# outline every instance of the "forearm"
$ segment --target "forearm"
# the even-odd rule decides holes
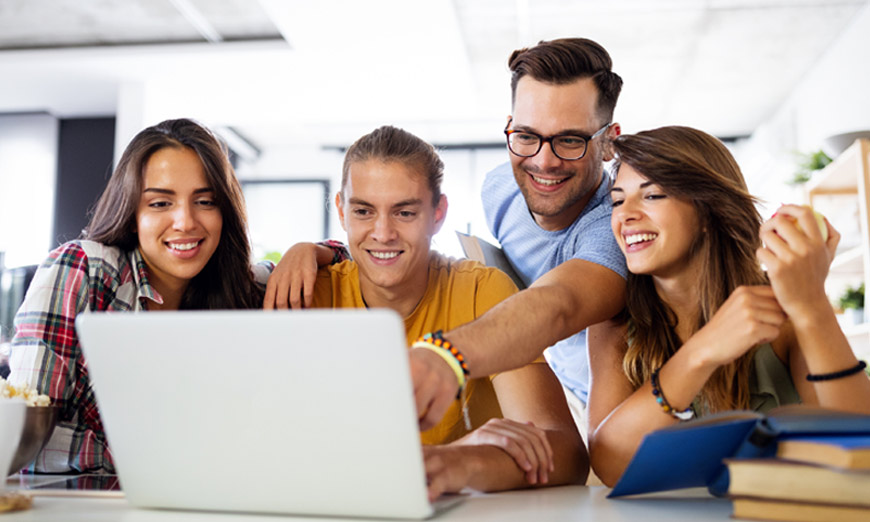
[[[546,348],[559,340],[572,334],[568,327],[568,306],[564,306],[569,297],[564,290],[531,287],[504,301],[476,320],[444,334],[463,354],[468,362],[472,377],[482,377],[517,368],[529,363],[541,355]]]
[[[463,354],[467,361],[472,377],[480,377],[521,367],[539,357],[547,347],[582,330],[588,326],[612,318],[624,305],[624,284],[620,278],[618,288],[592,297],[587,294],[578,295],[571,287],[556,282],[537,284],[510,297],[476,320],[446,333],[445,338],[449,339]]]
[[[463,453],[463,459],[467,459],[472,471],[467,486],[478,491],[498,491],[531,487],[542,487],[569,484],[581,484],[585,482],[589,467],[588,458],[582,440],[575,430],[547,430],[546,434],[553,450],[554,469],[549,475],[548,483],[531,484],[527,481],[525,472],[507,452],[494,445],[462,445],[454,442],[455,447]]]
[[[828,374],[854,367],[858,364],[858,360],[838,324],[832,310],[825,302],[825,307],[820,309],[813,319],[796,319],[793,323],[796,341],[810,374]],[[870,380],[862,370],[852,375],[831,380],[819,381],[811,384],[819,405],[825,407],[862,413],[870,413]],[[806,375],[802,372],[792,376],[799,388],[806,385]]]
[[[643,438],[650,432],[676,424],[679,420],[664,411],[653,394],[651,383],[647,381],[620,404],[589,434],[589,451],[592,468],[604,484],[612,487],[619,479],[637,450]],[[687,409],[702,388],[713,371],[701,357],[694,353],[688,342],[661,368],[659,375],[660,392],[664,393],[670,405],[679,410]]]

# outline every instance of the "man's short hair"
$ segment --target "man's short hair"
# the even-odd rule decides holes
[[[623,83],[621,77],[612,71],[612,61],[607,51],[600,45],[592,40],[581,38],[566,38],[547,41],[542,41],[533,47],[520,49],[513,52],[508,61],[508,66],[512,73],[511,83],[512,105],[515,101],[517,84],[521,78],[527,75],[538,81],[558,85],[570,83],[583,78],[593,78],[598,90],[598,114],[606,124],[612,121],[614,109]]]

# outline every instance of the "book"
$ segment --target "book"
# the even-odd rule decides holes
[[[730,478],[728,492],[729,496],[736,497],[748,496],[769,499],[816,503],[862,506],[870,510],[870,472],[863,470],[847,470],[774,458],[765,459],[727,459],[726,463]]]
[[[733,411],[723,412],[651,432],[645,436],[621,477],[608,496],[614,497],[693,487],[706,487],[713,494],[721,497],[728,493],[729,472],[723,461],[727,458],[766,458],[775,456],[778,440],[789,436],[806,435],[870,434],[870,415],[855,414],[799,405],[790,405],[772,410],[766,415],[750,411]]]
[[[849,506],[813,503],[783,501],[745,497],[733,499],[733,517],[757,520],[787,521],[794,522],[865,522],[870,519],[870,508],[858,506]]]
[[[456,231],[461,246],[466,257],[469,259],[477,261],[487,266],[497,268],[509,276],[520,290],[526,288],[526,284],[519,275],[511,263],[502,249],[476,236]]]
[[[811,435],[809,436],[796,436],[785,438],[779,442],[776,456],[779,458],[850,469],[870,470],[870,435]]]

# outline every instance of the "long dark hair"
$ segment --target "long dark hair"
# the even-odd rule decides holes
[[[182,298],[180,309],[209,309],[260,308],[264,292],[255,284],[250,268],[251,254],[248,238],[246,212],[242,191],[228,158],[226,148],[216,136],[203,126],[189,119],[167,120],[139,132],[126,148],[104,191],[95,206],[91,219],[83,234],[83,238],[131,251],[139,246],[138,236],[135,231],[136,215],[143,187],[144,169],[151,156],[157,151],[167,147],[186,148],[196,153],[202,163],[208,185],[214,192],[214,197],[222,217],[222,232],[217,248],[202,271],[191,280]]]
[[[692,204],[697,213],[701,230],[691,252],[701,260],[699,288],[699,317],[693,331],[697,331],[708,322],[737,286],[767,284],[766,278],[754,253],[761,244],[759,233],[761,217],[755,206],[756,200],[749,193],[739,167],[727,148],[716,138],[698,130],[686,127],[672,126],[618,137],[613,144],[618,157],[616,168],[623,163],[630,166],[670,196]],[[649,378],[651,372],[670,358],[682,344],[675,331],[677,317],[658,295],[651,275],[630,274],[628,278],[627,311],[630,318],[629,345],[623,364],[626,374],[636,387]],[[711,411],[749,407],[749,373],[754,349],[732,363],[718,368],[705,385],[700,395],[703,407]]]

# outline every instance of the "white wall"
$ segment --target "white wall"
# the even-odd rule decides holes
[[[57,166],[57,152],[59,127],[57,119],[47,114],[27,114],[23,115],[0,115],[0,252],[5,252],[5,266],[12,267],[39,263],[44,260],[52,242],[52,234]]]
[[[311,201],[313,197],[324,197],[303,189],[294,190],[295,194],[285,193],[286,208],[275,208],[273,215],[268,218],[281,222],[280,237],[276,239],[276,234],[272,233],[268,244],[259,245],[257,238],[261,235],[258,230],[256,201],[250,198],[247,202],[252,219],[250,224],[254,241],[254,257],[262,256],[263,250],[284,252],[291,245],[301,241],[315,241],[323,239],[322,228],[322,213],[327,202],[330,222],[330,229],[326,235],[330,238],[345,240],[345,236],[338,223],[338,218],[332,202],[340,184],[342,156],[341,151],[330,149],[325,150],[313,144],[305,146],[292,147],[288,146],[267,148],[256,161],[239,164],[237,174],[240,180],[268,180],[313,179],[329,181],[331,193],[325,196],[326,200]],[[283,222],[288,219],[294,222],[289,226]],[[303,219],[299,216],[303,214],[308,215]],[[299,200],[293,200],[294,194]]]
[[[751,138],[737,147],[737,156],[748,182],[750,191],[767,201],[765,218],[782,202],[801,201],[803,189],[789,187],[786,183],[792,176],[796,168],[795,152],[814,152],[824,147],[825,137],[858,130],[870,130],[870,48],[867,37],[870,32],[870,3],[858,14],[841,36],[823,55],[770,118],[758,128]]]
[[[480,199],[480,190],[485,174],[494,167],[508,159],[506,149],[486,149],[456,149],[440,151],[440,155],[445,164],[442,192],[447,195],[449,204],[447,218],[443,227],[433,240],[433,248],[450,256],[461,257],[462,252],[455,234],[456,230],[473,233],[494,242],[486,226]],[[343,153],[337,149],[323,149],[311,145],[294,148],[288,147],[275,147],[264,150],[258,161],[238,166],[238,174],[241,180],[272,179],[327,179],[331,182],[330,209],[330,238],[346,241],[346,235],[340,226],[333,202],[334,195],[340,188]],[[298,240],[306,240],[306,223],[299,223],[299,230],[287,239],[287,246]],[[307,236],[307,240],[318,240],[323,238]]]
[[[486,225],[481,200],[481,187],[486,173],[503,162],[509,161],[506,147],[503,149],[461,149],[442,151],[440,155],[445,164],[445,171],[442,186],[442,192],[447,195],[449,205],[447,218],[442,229],[433,239],[433,248],[452,257],[464,257],[455,232],[471,233],[496,244]]]

